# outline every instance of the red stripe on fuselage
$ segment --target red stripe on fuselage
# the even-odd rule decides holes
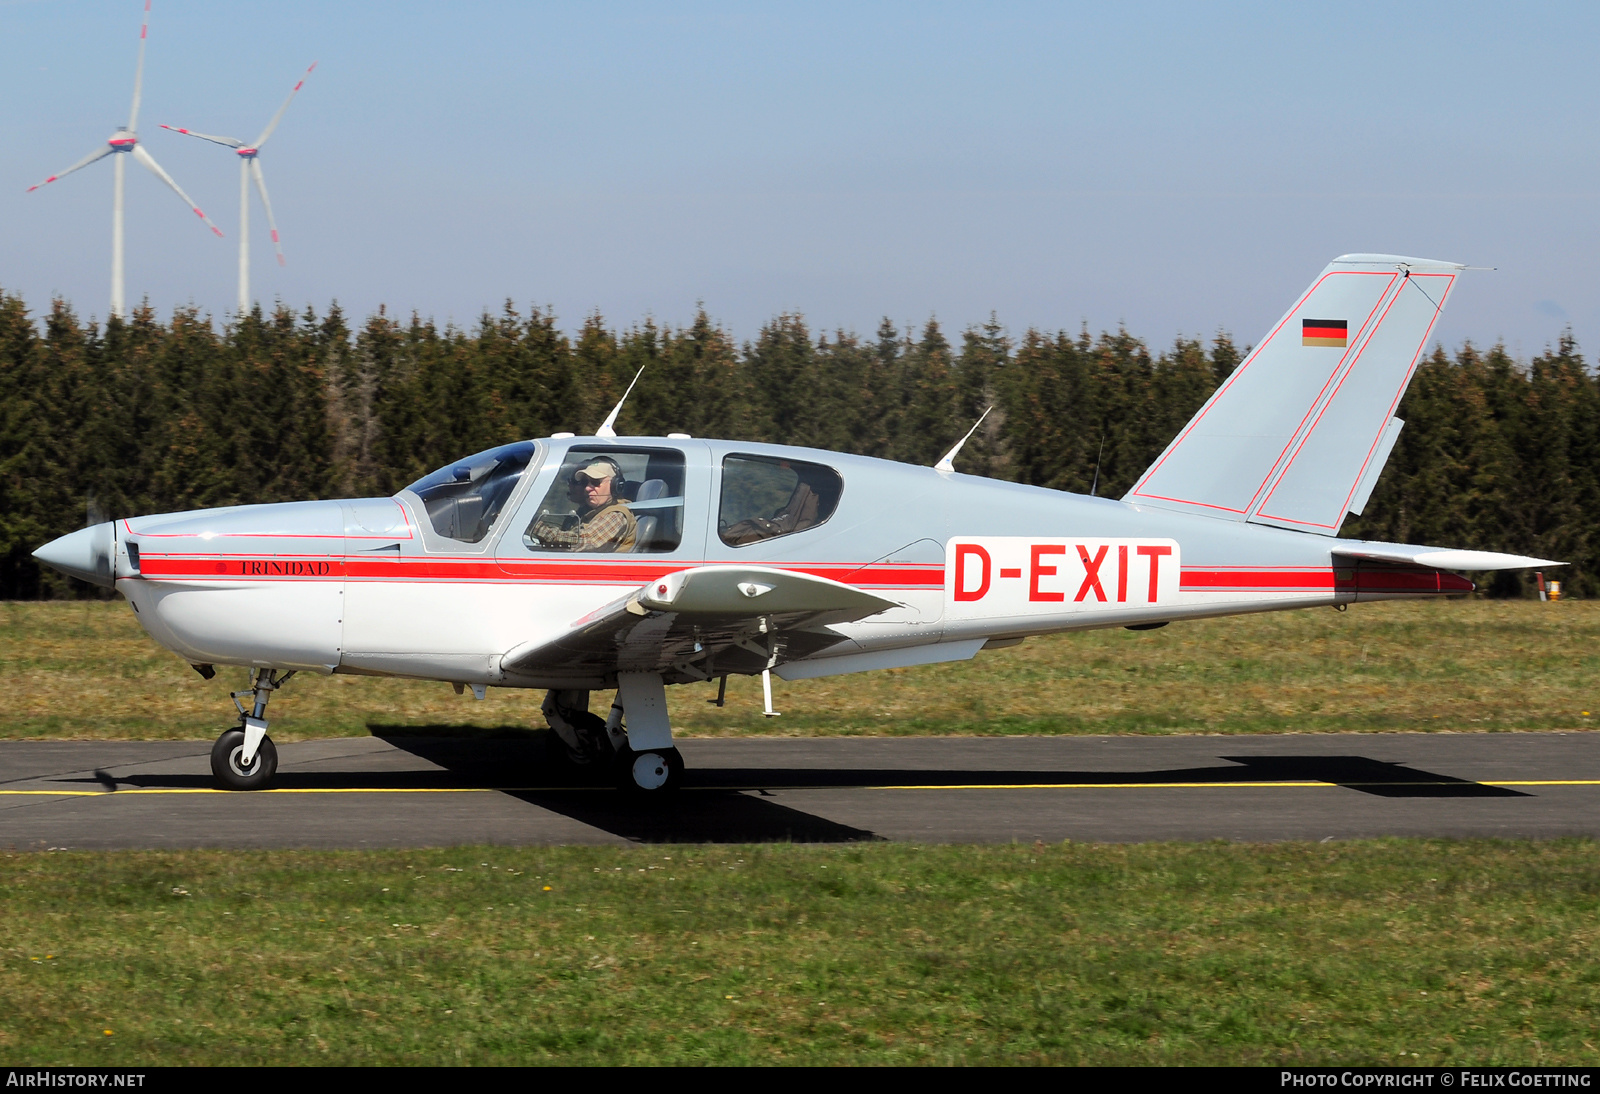
[[[605,584],[640,585],[698,565],[733,564],[676,561],[651,564],[637,559],[580,560],[576,559],[498,560],[492,558],[435,556],[382,558],[375,555],[267,554],[238,555],[214,553],[203,555],[145,552],[141,561],[141,576],[152,579],[198,579],[203,580],[292,578],[287,574],[262,574],[260,563],[269,560],[277,562],[327,562],[333,566],[330,575],[365,581],[398,581]],[[863,587],[918,589],[943,589],[943,565],[902,566],[807,563],[773,567]]]
[[[637,586],[686,569],[704,565],[737,565],[724,561],[679,561],[652,563],[639,559],[560,559],[500,560],[480,557],[418,556],[381,558],[374,555],[276,554],[243,555],[212,553],[202,555],[147,551],[141,558],[141,577],[154,580],[253,581],[272,580],[333,580],[453,583],[616,585]],[[1186,567],[1182,572],[1180,589],[1187,592],[1376,592],[1459,593],[1473,590],[1472,583],[1451,573],[1423,569],[1272,568]],[[772,568],[824,578],[859,587],[931,591],[944,589],[944,567],[931,564],[858,566],[846,563],[797,563]],[[329,563],[327,573],[294,563]]]
[[[1236,591],[1259,592],[1386,592],[1451,593],[1470,592],[1474,587],[1470,581],[1447,572],[1424,569],[1341,569],[1270,569],[1185,568],[1182,572],[1180,589],[1187,592],[1227,592]]]

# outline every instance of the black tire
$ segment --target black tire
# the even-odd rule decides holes
[[[561,783],[573,785],[607,785],[615,756],[603,719],[589,712],[573,712],[565,715],[580,740],[590,747],[576,752],[552,727],[546,731],[545,766],[550,775]]]
[[[675,748],[645,750],[640,752],[625,748],[618,756],[616,769],[618,788],[642,797],[660,797],[677,790],[682,782],[684,765],[680,752]]]
[[[247,769],[240,767],[239,757],[244,745],[244,730],[235,727],[221,734],[214,745],[211,754],[211,765],[214,776],[225,788],[233,790],[256,790],[265,787],[275,775],[278,765],[278,758],[275,746],[269,737],[263,738],[257,751],[254,763]]]
[[[592,777],[590,770],[591,765],[580,763],[562,738],[553,730],[547,730],[542,768],[546,777],[558,785],[579,785],[585,776]]]
[[[603,767],[614,758],[615,751],[606,728],[606,720],[593,713],[585,711],[576,713],[570,716],[572,726],[579,739],[585,743],[594,763]]]

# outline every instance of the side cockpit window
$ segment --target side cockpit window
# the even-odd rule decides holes
[[[420,498],[434,531],[440,536],[468,543],[478,543],[487,536],[538,448],[534,442],[525,441],[481,452],[450,464],[417,481],[408,488]]]
[[[686,457],[680,451],[665,449],[634,449],[607,446],[570,449],[546,495],[521,536],[528,550],[591,553],[657,553],[675,551],[682,541]]]
[[[732,455],[724,458],[718,520],[719,538],[728,546],[742,546],[807,530],[825,522],[835,511],[844,485],[837,471],[821,464],[756,456]]]

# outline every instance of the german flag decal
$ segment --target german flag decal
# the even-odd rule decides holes
[[[1348,341],[1348,320],[1303,319],[1302,323],[1303,329],[1302,345],[1307,346],[1346,348]]]

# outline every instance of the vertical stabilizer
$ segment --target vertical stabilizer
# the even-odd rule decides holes
[[[1211,397],[1125,497],[1124,501],[1335,536],[1347,512],[1362,510],[1400,430],[1394,414],[1462,265],[1396,256],[1356,254],[1336,258],[1257,347]]]

